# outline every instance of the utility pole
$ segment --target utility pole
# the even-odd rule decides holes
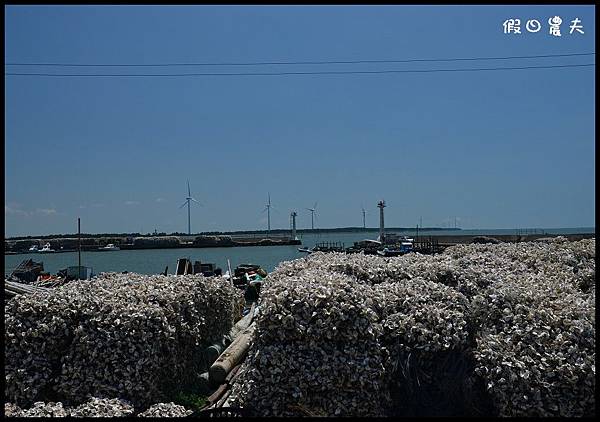
[[[380,210],[380,228],[379,241],[383,244],[385,244],[384,223],[384,212],[385,202],[386,201],[382,200],[378,202],[377,206]]]
[[[78,280],[81,279],[81,242],[80,223],[80,217],[78,217]]]

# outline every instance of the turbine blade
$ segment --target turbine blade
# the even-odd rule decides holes
[[[179,208],[181,209],[182,208],[188,203],[188,200],[186,200]]]
[[[195,199],[190,197],[190,201],[191,200],[197,203],[201,206],[203,206],[203,204]]]
[[[316,209],[317,205],[317,203],[316,201],[313,207],[313,209]]]

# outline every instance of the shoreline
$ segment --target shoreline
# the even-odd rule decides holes
[[[246,247],[253,246],[281,246],[300,245],[303,243],[299,240],[287,239],[269,239],[265,238],[247,241],[237,241],[217,236],[213,237],[207,237],[206,242],[174,243],[165,243],[158,242],[154,243],[134,244],[129,244],[125,243],[119,244],[121,250],[192,249],[219,248]],[[595,238],[595,233],[557,234],[524,234],[518,235],[514,234],[480,235],[467,234],[461,235],[454,234],[450,235],[437,234],[433,235],[414,236],[415,241],[419,241],[430,240],[437,241],[440,246],[450,246],[460,244],[468,244],[473,243],[474,238],[484,236],[493,238],[503,242],[521,242],[534,241],[541,238],[551,238],[561,236],[565,237],[570,241],[575,241],[585,239]],[[82,245],[81,252],[107,252],[98,250],[98,242],[91,245]],[[5,255],[21,255],[26,254],[47,255],[46,253],[42,254],[29,252],[28,250],[22,251],[13,251],[5,249]],[[70,248],[63,250],[59,249],[52,253],[58,253],[77,252],[77,249]]]

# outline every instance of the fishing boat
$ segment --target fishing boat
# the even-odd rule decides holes
[[[345,252],[345,249],[343,243],[339,242],[321,242],[316,244],[314,248],[313,247],[312,252]]]
[[[414,239],[404,236],[396,240],[398,241],[394,244],[385,246],[382,250],[378,250],[377,254],[388,257],[391,256],[399,256],[413,251]]]
[[[120,248],[111,243],[103,247],[98,248],[99,251],[116,251],[120,250]]]
[[[189,258],[181,258],[177,260],[175,275],[201,274],[206,277],[218,276],[222,276],[222,269],[218,267],[213,263],[203,263],[199,261],[192,262]],[[166,275],[168,271],[168,265],[164,273]]]
[[[309,254],[313,252],[314,251],[307,247],[299,247],[298,250],[299,252],[308,253],[309,253]]]
[[[354,245],[346,249],[346,253],[362,253],[366,255],[373,255],[377,254],[377,250],[381,248],[381,242],[374,240],[370,239],[366,239],[358,242],[354,242]]]
[[[53,249],[51,249],[51,247],[50,243],[46,243],[43,248],[38,251],[40,253],[52,253],[57,252]]]
[[[39,275],[44,271],[43,262],[35,262],[31,259],[27,259],[23,261],[12,271],[11,276],[25,283],[30,283],[36,280]]]

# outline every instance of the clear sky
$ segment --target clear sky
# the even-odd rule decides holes
[[[192,204],[192,231],[266,229],[266,213],[262,213],[270,191],[272,203],[271,228],[288,228],[290,210],[298,210],[298,228],[310,227],[310,207],[317,201],[317,227],[362,226],[362,205],[367,209],[367,226],[378,226],[377,200],[386,199],[386,226],[415,226],[421,217],[424,226],[454,226],[455,217],[462,228],[571,227],[595,226],[595,66],[566,68],[464,72],[264,76],[132,77],[41,77],[5,75],[5,236],[76,232],[78,215],[84,232],[187,231],[186,183],[189,178],[192,195],[204,205]],[[9,6],[5,8],[5,63],[166,63],[420,59],[517,56],[595,52],[595,6],[512,6]],[[5,72],[58,73],[190,73],[441,69],[507,67],[595,63],[595,56],[475,61],[266,66],[150,67],[30,67],[5,65]],[[521,18],[521,34],[504,34],[503,22],[510,18]],[[562,17],[561,37],[549,35],[549,17]],[[527,32],[524,22],[536,18],[543,26],[538,33]],[[584,34],[568,31],[574,18],[580,18]]]

